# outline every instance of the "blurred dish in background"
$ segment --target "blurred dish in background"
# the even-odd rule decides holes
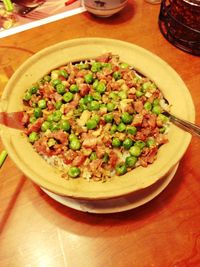
[[[109,17],[113,15],[123,9],[126,5],[128,1],[129,0],[111,0],[113,1],[108,0],[104,0],[100,1],[96,0],[82,0],[83,4],[88,12],[100,17]]]
[[[181,49],[192,54],[196,55],[200,55],[200,0],[162,0],[162,2],[159,17],[159,23],[160,29],[165,38],[170,42]]]

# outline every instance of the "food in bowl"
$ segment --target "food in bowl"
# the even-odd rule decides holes
[[[156,160],[159,147],[168,142],[168,129],[169,123],[168,118],[163,114],[163,105],[167,106],[162,93],[154,82],[138,73],[132,66],[120,60],[119,56],[107,53],[98,57],[78,62],[70,62],[52,70],[26,90],[23,98],[24,108],[24,115],[23,120],[25,128],[24,132],[35,150],[49,163],[62,170],[64,179],[80,177],[89,180],[98,180],[105,181],[114,175],[122,175],[140,166],[147,167]]]

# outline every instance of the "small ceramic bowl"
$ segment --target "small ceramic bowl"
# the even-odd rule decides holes
[[[87,11],[97,16],[102,17],[107,17],[111,16],[116,13],[123,9],[126,5],[128,1],[129,0],[111,0],[113,1],[105,0],[100,1],[92,0],[83,0],[83,3]]]
[[[113,39],[99,38],[84,38],[71,40],[56,44],[40,51],[31,57],[21,65],[8,82],[2,95],[0,106],[0,111],[9,113],[23,110],[23,105],[22,100],[24,93],[28,88],[51,70],[72,61],[74,62],[94,58],[102,54],[110,52],[115,55],[119,55],[120,59],[132,66],[138,71],[155,82],[171,105],[171,112],[184,119],[194,122],[195,115],[193,102],[190,93],[182,80],[179,76],[168,64],[158,57],[145,49],[129,43]],[[10,128],[4,125],[0,125],[0,134],[5,148],[12,159],[25,175],[30,178],[33,182],[45,189],[59,195],[82,199],[93,200],[114,198],[126,195],[151,186],[168,174],[181,159],[189,145],[192,136],[172,124],[170,128],[168,136],[169,142],[160,147],[157,157],[154,163],[145,168],[139,167],[121,176],[114,176],[104,183],[91,180],[89,181],[83,178],[66,180],[62,178],[59,170],[50,165],[38,154],[34,150],[32,146],[23,134],[21,130]]]

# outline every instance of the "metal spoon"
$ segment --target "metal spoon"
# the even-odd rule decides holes
[[[188,121],[186,121],[177,117],[173,115],[167,111],[164,111],[163,114],[167,116],[170,120],[172,122],[179,127],[188,132],[199,137],[200,137],[200,127],[195,124],[192,123]]]

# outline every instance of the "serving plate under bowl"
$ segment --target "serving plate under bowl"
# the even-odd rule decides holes
[[[53,199],[59,203],[63,205],[79,211],[92,213],[99,214],[103,214],[116,213],[131,210],[139,207],[149,202],[159,195],[169,184],[172,180],[178,168],[178,163],[172,170],[161,179],[156,182],[150,186],[123,196],[118,197],[109,199],[96,199],[92,201],[85,199],[79,199],[67,197],[60,196],[53,193],[45,189],[41,188],[49,197]]]
[[[3,93],[0,106],[2,112],[14,112],[23,110],[22,100],[25,90],[51,70],[70,61],[78,61],[96,57],[102,54],[109,52],[119,55],[121,60],[131,65],[139,72],[153,80],[162,91],[171,105],[171,112],[184,119],[194,122],[195,113],[192,98],[186,86],[180,77],[168,64],[158,57],[150,52],[133,44],[113,39],[99,38],[83,38],[62,42],[46,48],[37,53],[24,62],[14,74],[9,81]],[[62,178],[60,171],[49,165],[35,152],[30,144],[20,130],[7,127],[3,125],[0,130],[3,143],[11,158],[26,176],[43,188],[58,195],[89,200],[114,198],[125,195],[150,186],[166,175],[181,159],[189,145],[191,138],[190,134],[185,132],[173,125],[170,126],[169,136],[169,142],[159,149],[157,160],[146,168],[139,167],[128,173],[122,176],[115,176],[104,183],[100,182],[88,181],[84,179],[72,179],[66,180]]]

